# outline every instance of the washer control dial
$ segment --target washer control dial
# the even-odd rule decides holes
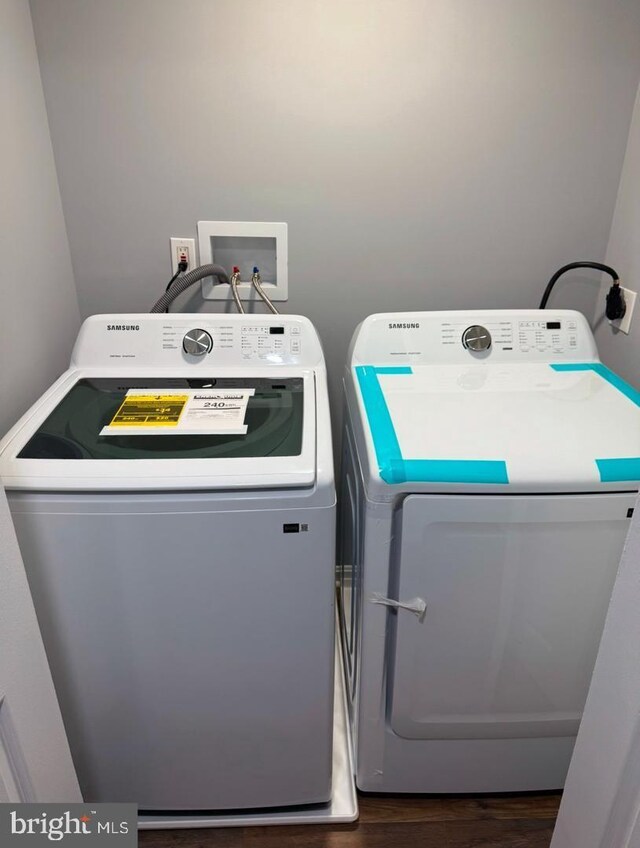
[[[187,332],[183,339],[183,349],[187,354],[195,356],[201,356],[210,352],[213,346],[213,341],[211,335],[203,329],[195,328]]]
[[[462,337],[462,343],[465,348],[474,352],[480,352],[488,350],[490,348],[492,341],[490,333],[486,328],[480,325],[473,325],[464,330]]]

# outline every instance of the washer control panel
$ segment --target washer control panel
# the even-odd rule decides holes
[[[316,331],[308,320],[301,316],[279,315],[253,315],[200,313],[196,315],[173,313],[168,315],[152,314],[146,315],[93,316],[85,321],[74,350],[73,362],[85,364],[124,364],[128,361],[139,366],[170,366],[212,364],[223,366],[248,364],[313,366],[322,360],[322,351]]]
[[[465,330],[462,335],[462,344],[467,349],[476,352],[482,352],[487,350],[491,347],[492,339],[489,330],[480,325],[472,325]]]
[[[204,330],[197,328],[188,331],[183,338],[183,350],[188,354],[195,356],[201,356],[210,352],[213,346],[212,336]]]
[[[264,325],[259,324],[247,324],[240,327],[240,343],[242,358],[247,359],[253,359],[272,355],[297,354],[302,353],[302,338],[301,327],[295,324],[290,326],[278,325]]]
[[[252,361],[264,359],[275,361],[280,357],[295,356],[303,352],[302,329],[300,324],[248,322],[242,324],[230,323],[221,320],[206,328],[193,328],[183,334],[182,328],[171,324],[162,327],[162,341],[164,350],[177,349],[180,338],[183,352],[193,358],[225,351],[233,351],[243,361]]]

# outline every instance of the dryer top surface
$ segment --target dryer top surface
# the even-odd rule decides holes
[[[479,356],[464,349],[456,335],[456,346],[442,339],[442,327],[448,316],[460,313],[427,313],[427,320],[390,321],[388,316],[374,316],[384,329],[363,326],[353,349],[351,376],[358,400],[359,416],[363,421],[370,470],[369,493],[373,500],[380,499],[371,488],[388,500],[390,487],[400,491],[567,492],[637,489],[640,478],[640,393],[600,363],[586,322],[577,312],[554,318],[551,325],[576,323],[576,345],[553,329],[533,328],[540,338],[537,348],[527,356],[526,341],[496,344]],[[413,358],[408,354],[403,361],[389,352],[376,358],[370,342],[377,332],[382,339],[394,324],[420,324],[420,337]],[[477,325],[495,323],[495,313],[479,314]],[[458,328],[473,318],[466,312],[461,319],[448,321]],[[543,321],[519,312],[516,323]],[[372,354],[373,362],[361,363],[362,352]]]

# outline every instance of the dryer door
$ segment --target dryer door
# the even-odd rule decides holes
[[[426,613],[421,618],[404,609],[391,613],[394,660],[391,681],[390,723],[396,733],[407,738],[450,739],[489,739],[576,735],[635,496],[627,494],[571,496],[408,496],[402,505],[398,597],[401,602],[419,597],[427,601]]]

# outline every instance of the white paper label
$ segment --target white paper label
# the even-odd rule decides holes
[[[163,389],[153,392],[147,389],[130,389],[110,423],[100,431],[100,435],[169,435],[246,434],[248,426],[244,423],[249,398],[256,392],[252,389]]]

